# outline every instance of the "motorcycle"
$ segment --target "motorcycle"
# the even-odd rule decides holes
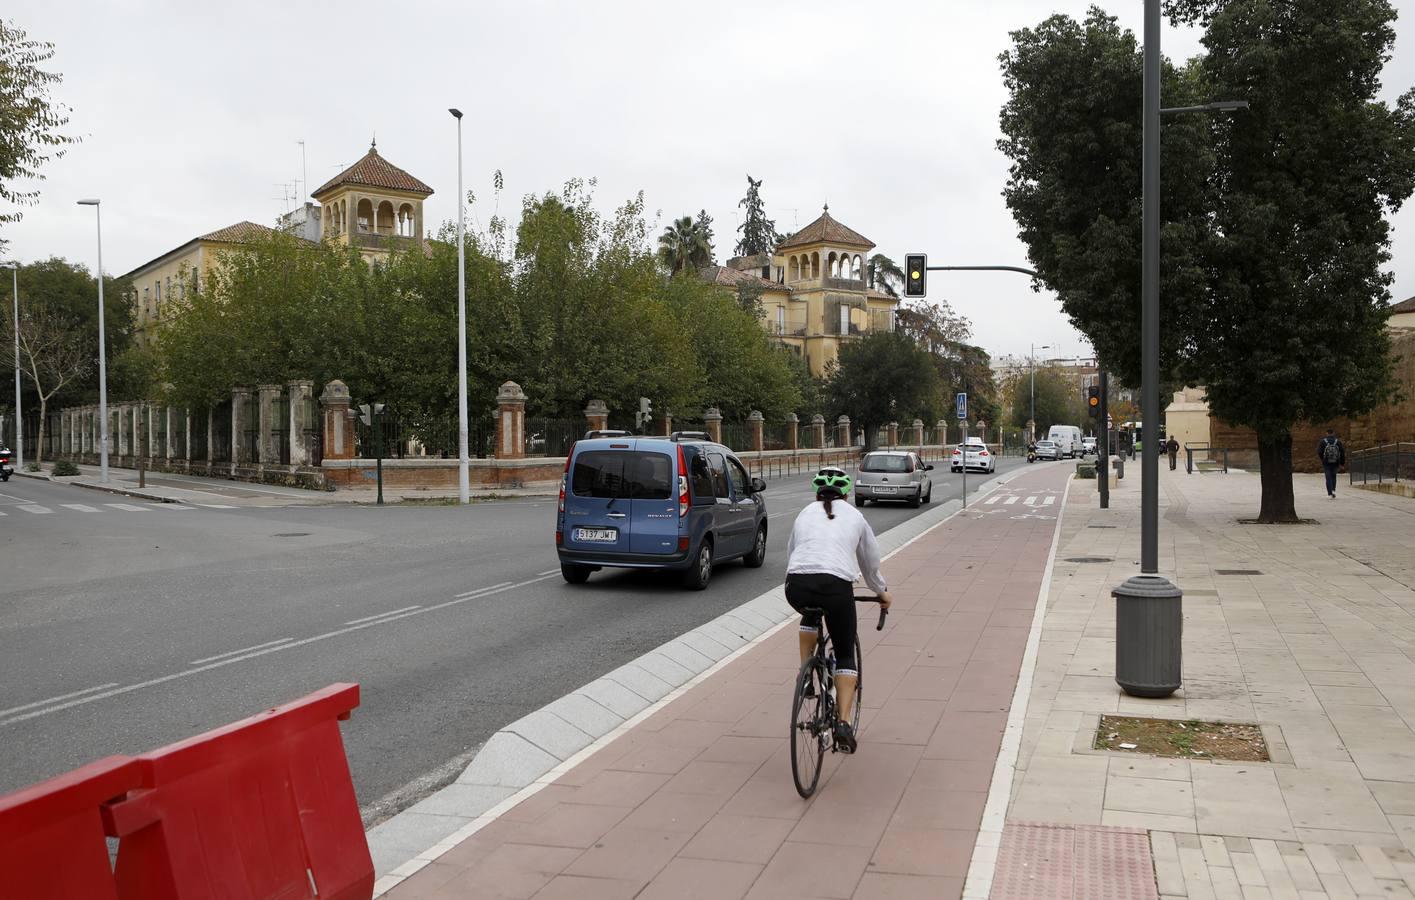
[[[1034,449],[1029,449],[1026,458],[1028,463],[1033,463],[1036,461],[1037,457],[1036,453]]]
[[[11,451],[0,446],[0,482],[8,482],[14,470],[11,461]]]

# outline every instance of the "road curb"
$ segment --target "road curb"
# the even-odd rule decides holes
[[[167,497],[138,490],[132,490],[111,486],[78,481],[68,482],[74,486],[134,498],[147,500],[153,502],[169,503],[180,502],[175,498]]]
[[[367,837],[378,877],[373,896],[379,897],[609,743],[797,617],[785,602],[784,583],[652,650],[493,733],[455,782],[369,830]],[[952,499],[877,536],[881,555],[885,560],[964,510],[960,501]],[[971,498],[974,503],[997,487],[1029,470],[1018,469],[982,481]]]

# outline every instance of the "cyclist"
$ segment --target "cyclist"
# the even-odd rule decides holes
[[[846,499],[853,485],[849,476],[839,469],[823,470],[813,478],[817,498],[797,516],[787,546],[786,599],[797,612],[807,608],[823,609],[837,663],[835,675],[838,719],[834,728],[835,745],[844,752],[853,754],[857,742],[850,723],[859,672],[854,668],[857,627],[853,582],[862,573],[865,582],[878,596],[882,608],[888,610],[892,600],[880,568],[880,558],[875,536],[864,516],[847,503],[833,504]],[[821,623],[821,615],[803,613],[799,637],[800,659],[803,663],[814,651]]]

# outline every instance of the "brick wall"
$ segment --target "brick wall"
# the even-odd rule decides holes
[[[472,487],[482,489],[558,486],[565,464],[565,458],[543,458],[530,460],[469,459],[469,479]],[[444,489],[454,491],[458,488],[458,460],[432,459],[383,460],[383,477],[385,489]],[[335,488],[375,487],[376,482],[376,461],[371,459],[335,460],[325,459],[323,469],[326,482]]]

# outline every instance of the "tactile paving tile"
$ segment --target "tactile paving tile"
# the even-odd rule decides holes
[[[1004,830],[990,894],[991,900],[1158,900],[1147,833],[1142,829],[1008,822]]]

